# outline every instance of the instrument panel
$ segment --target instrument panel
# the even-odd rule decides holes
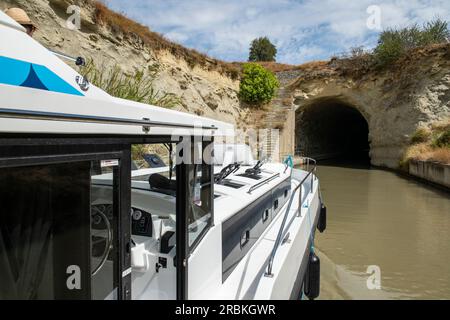
[[[152,237],[153,225],[152,218],[151,214],[140,209],[133,208],[131,209],[132,225],[132,234],[135,235],[141,236]]]

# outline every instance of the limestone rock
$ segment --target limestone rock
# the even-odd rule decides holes
[[[296,111],[296,137],[297,143],[306,137],[301,136],[301,126],[310,125],[316,125],[302,122],[302,113],[309,108],[314,108],[327,100],[331,103],[339,103],[350,107],[356,110],[366,119],[369,130],[370,153],[372,164],[394,168],[398,167],[404,148],[408,145],[410,138],[419,127],[429,126],[436,121],[443,121],[450,117],[450,62],[447,56],[450,49],[450,44],[442,44],[414,53],[383,71],[370,71],[358,77],[344,75],[335,69],[329,69],[318,66],[321,70],[311,71],[306,74],[298,70],[296,79],[285,84],[285,88],[282,94],[290,93],[294,100],[293,107]],[[281,121],[286,121],[284,116]],[[280,79],[284,77],[279,74]]]

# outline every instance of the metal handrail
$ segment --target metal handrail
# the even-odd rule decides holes
[[[60,52],[47,48],[48,51],[57,56],[68,60],[74,62],[77,66],[81,66],[81,67],[86,65],[86,60],[82,57],[81,56],[77,57],[73,57],[61,52]]]
[[[288,206],[281,225],[274,245],[270,256],[266,273],[264,275],[267,277],[273,277],[272,271],[273,261],[276,253],[281,241],[285,225],[296,191],[299,189],[299,205],[298,209],[299,213],[298,216],[300,216],[301,209],[302,205],[302,196],[301,187],[310,176],[311,178],[311,193],[313,189],[314,174],[313,174],[316,170],[317,165],[316,160],[312,159],[313,158],[301,157],[306,160],[306,164],[308,173],[302,180],[299,184],[293,191],[290,198]],[[312,162],[313,167],[309,170],[310,162]]]
[[[69,114],[63,113],[49,112],[30,110],[0,108],[0,118],[8,118],[29,119],[36,120],[59,121],[65,121],[103,124],[126,125],[142,126],[144,130],[153,127],[170,127],[194,128],[215,130],[218,128],[214,126],[198,126],[185,124],[151,121],[145,118],[140,120],[138,119],[132,119],[111,117],[88,115]]]
[[[276,178],[280,176],[280,173],[278,173],[250,187],[248,191],[246,192],[250,194],[253,191],[266,184]]]

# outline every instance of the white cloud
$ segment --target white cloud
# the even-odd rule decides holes
[[[278,47],[278,61],[286,63],[300,63],[311,60],[327,58],[334,54],[348,50],[352,46],[364,45],[371,48],[376,42],[376,32],[367,28],[366,21],[369,16],[365,9],[371,5],[378,5],[381,9],[381,24],[383,28],[402,26],[412,23],[422,23],[437,16],[450,20],[450,2],[446,0],[380,0],[376,1],[370,0],[351,1],[345,0],[264,0],[217,0],[213,1],[201,0],[104,0],[113,9],[125,13],[130,17],[149,26],[153,30],[164,34],[168,38],[207,53],[215,57],[230,61],[247,59],[249,43],[256,37],[267,35]]]

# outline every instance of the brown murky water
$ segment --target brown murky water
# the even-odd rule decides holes
[[[320,250],[322,278],[320,299],[450,299],[450,195],[420,183],[399,176],[394,173],[378,169],[342,167],[322,165],[318,169],[324,201],[328,209],[328,225],[325,234],[316,234],[316,247]],[[368,266],[379,266],[381,278],[381,288],[369,290],[367,284],[370,275],[367,271]],[[374,284],[372,276],[370,284]]]

